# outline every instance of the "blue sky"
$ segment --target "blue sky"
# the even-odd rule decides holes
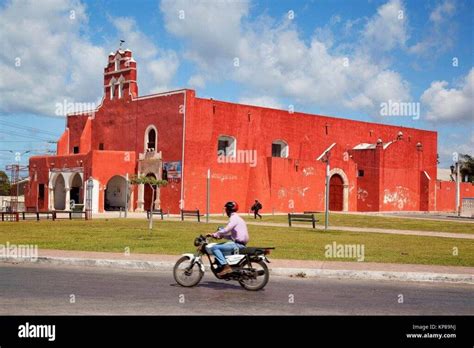
[[[140,95],[185,87],[196,89],[197,96],[287,109],[290,105],[299,111],[434,130],[438,131],[441,166],[449,166],[452,151],[473,154],[474,143],[473,126],[473,1],[434,0],[430,1],[365,1],[361,0],[311,1],[203,1],[189,0],[167,1],[89,1],[67,0],[23,1],[0,1],[0,169],[14,160],[13,152],[31,151],[22,157],[22,163],[27,164],[28,155],[55,149],[45,140],[56,140],[64,129],[65,118],[55,113],[58,103],[70,102],[99,103],[101,96],[102,70],[109,52],[117,49],[119,39],[126,39],[125,46],[133,51],[138,64]],[[420,115],[381,115],[381,104],[390,101],[401,103],[414,103],[420,107]]]

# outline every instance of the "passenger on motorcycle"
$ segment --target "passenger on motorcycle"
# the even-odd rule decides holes
[[[232,273],[232,269],[228,264],[225,255],[230,255],[245,247],[249,240],[248,230],[245,221],[236,213],[238,210],[238,203],[231,201],[225,204],[225,209],[226,213],[229,218],[229,221],[226,227],[219,229],[217,232],[206,235],[219,239],[223,238],[231,240],[230,241],[216,245],[210,248],[210,252],[214,255],[217,261],[223,268],[217,275],[220,277],[229,273]]]

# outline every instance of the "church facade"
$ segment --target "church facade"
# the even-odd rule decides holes
[[[154,206],[176,214],[182,209],[199,209],[206,212],[206,184],[210,175],[210,213],[221,213],[225,201],[236,200],[245,212],[257,198],[264,206],[263,212],[324,211],[326,174],[330,176],[329,204],[332,211],[423,211],[436,210],[437,132],[430,131],[266,108],[197,97],[194,90],[186,89],[139,97],[137,81],[137,65],[130,50],[120,50],[110,54],[104,73],[104,97],[101,105],[95,111],[68,115],[66,129],[58,141],[56,156],[31,156],[29,165],[30,183],[25,205],[40,210],[69,210],[71,201],[83,205],[87,199],[94,211],[123,209],[127,201],[129,211],[147,211],[152,203],[151,188],[142,185],[130,186],[127,180],[136,174],[168,179],[168,185],[157,190]]]

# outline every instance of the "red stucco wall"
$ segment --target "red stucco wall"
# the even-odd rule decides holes
[[[136,64],[124,65],[132,53],[126,50],[119,70],[115,71],[113,55],[109,56],[109,63],[104,72],[104,98],[102,104],[93,115],[74,115],[67,118],[67,129],[58,142],[58,156],[32,157],[30,161],[30,177],[36,176],[27,199],[27,205],[34,205],[36,201],[34,185],[40,182],[48,183],[48,171],[54,162],[54,168],[76,167],[81,159],[85,178],[92,176],[100,181],[102,190],[112,176],[138,173],[138,156],[144,152],[145,132],[152,124],[158,131],[157,151],[161,151],[164,162],[183,161],[181,178],[170,181],[169,185],[161,190],[161,206],[166,211],[178,213],[182,194],[184,208],[206,210],[206,170],[211,169],[211,213],[221,212],[223,204],[228,200],[236,200],[246,212],[256,198],[262,202],[266,213],[324,209],[326,165],[316,159],[332,145],[330,161],[331,172],[343,176],[348,211],[407,210],[435,210],[435,192],[437,141],[436,132],[317,115],[313,115],[198,98],[191,89],[137,98]],[[254,166],[249,163],[219,163],[216,154],[219,135],[235,136],[238,150],[244,150],[257,161]],[[123,99],[110,99],[110,80],[123,74],[128,82]],[[289,158],[272,158],[272,142],[276,140],[284,140],[289,146]],[[379,138],[384,144],[394,142],[383,149],[353,150],[355,146],[362,143],[375,144]],[[450,193],[442,188],[436,205],[442,206]],[[72,155],[74,147],[79,147],[80,154]],[[137,193],[135,189],[133,206],[136,207]],[[358,170],[364,170],[364,176],[358,176]],[[130,160],[123,161],[127,152]],[[99,205],[103,208],[103,194]],[[404,134],[397,140],[399,132]]]
[[[243,203],[243,209],[247,210],[255,198],[261,199],[265,212],[282,211],[322,210],[324,206],[324,186],[325,166],[315,159],[333,143],[337,144],[331,151],[331,168],[340,168],[348,178],[349,199],[348,210],[418,210],[420,205],[419,193],[420,169],[425,170],[435,178],[436,162],[436,133],[421,130],[298,113],[291,114],[284,111],[196,98],[194,112],[187,114],[185,160],[185,204],[188,209],[205,208],[206,172],[209,167],[212,173],[212,212],[219,212],[226,200],[233,199]],[[403,140],[396,146],[386,148],[383,158],[387,167],[382,171],[383,163],[379,163],[369,154],[365,155],[364,170],[368,171],[368,178],[360,181],[362,187],[357,187],[357,160],[361,160],[360,154],[350,159],[349,154],[354,146],[362,142],[375,143],[379,137],[385,142],[395,140],[399,131],[403,131]],[[236,137],[238,150],[256,150],[258,165],[254,168],[245,163],[217,163],[217,141],[221,134]],[[289,159],[271,158],[271,143],[278,139],[284,139],[289,145]],[[408,194],[402,207],[386,199],[378,192],[396,193],[399,187],[405,188]],[[423,156],[418,159],[417,142],[423,143]],[[370,193],[365,202],[361,200],[361,189]],[[430,193],[430,201],[434,202],[434,188]],[[378,182],[376,174],[384,181]]]
[[[456,184],[455,182],[447,181],[437,181],[436,191],[437,193],[436,198],[436,211],[455,211]],[[474,198],[474,185],[470,183],[460,183],[460,189],[461,205],[462,203],[462,198]]]

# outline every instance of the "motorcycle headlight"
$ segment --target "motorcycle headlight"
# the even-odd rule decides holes
[[[196,246],[196,247],[200,245],[201,243],[201,241],[199,237],[195,238],[194,242],[194,246]]]

